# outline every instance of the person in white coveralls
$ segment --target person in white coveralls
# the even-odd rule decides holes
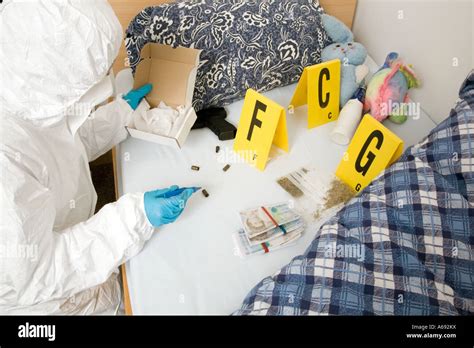
[[[104,0],[11,0],[0,3],[0,205],[0,314],[85,314],[114,313],[119,306],[121,294],[117,267],[138,253],[157,227],[174,221],[182,212],[188,199],[194,191],[190,189],[178,190],[177,186],[145,193],[127,194],[114,203],[106,205],[94,215],[97,197],[91,179],[88,163],[106,152],[128,136],[125,127],[130,121],[135,108],[152,87],[147,85],[105,105],[114,90],[111,67],[118,54],[122,39],[122,28],[110,5]],[[23,252],[33,246],[34,253]]]

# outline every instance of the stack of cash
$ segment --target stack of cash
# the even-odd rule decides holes
[[[290,208],[287,203],[264,206],[247,210],[240,212],[240,216],[243,227],[239,232],[239,240],[242,252],[247,255],[253,254],[266,253],[292,244],[301,237],[305,227],[305,224],[301,216],[296,213]]]

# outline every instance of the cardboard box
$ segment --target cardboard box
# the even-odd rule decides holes
[[[174,147],[180,149],[183,145],[191,129],[197,118],[196,113],[192,106],[195,83],[199,62],[200,50],[182,47],[174,48],[170,46],[154,43],[149,43],[142,48],[141,55],[142,60],[137,66],[134,79],[134,88],[138,88],[145,84],[149,83],[153,84],[153,90],[146,96],[146,100],[152,108],[158,106],[161,101],[174,108],[183,105],[186,107],[186,115],[183,120],[181,125],[178,126],[176,133],[169,136],[158,135],[137,130],[132,127],[127,127],[128,132],[132,137],[156,143]]]

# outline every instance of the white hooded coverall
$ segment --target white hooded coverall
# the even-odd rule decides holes
[[[107,75],[118,53],[122,38],[122,29],[110,5],[104,0],[10,0],[0,4],[0,179],[0,314],[70,314],[113,313],[120,301],[121,294],[117,267],[139,252],[154,230],[145,215],[142,193],[124,195],[115,203],[107,205],[94,215],[97,196],[92,183],[88,163],[101,155],[126,138],[127,134],[124,126],[130,122],[133,111],[121,97],[103,107],[93,108],[107,98],[111,88]]]

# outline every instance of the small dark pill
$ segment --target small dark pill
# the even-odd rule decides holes
[[[204,189],[203,188],[202,193],[206,198],[209,197],[209,193]]]
[[[220,149],[220,146],[216,146],[216,151],[215,149],[216,153],[219,153]]]
[[[194,165],[190,168],[195,171],[199,171],[200,169],[200,167],[198,166],[194,166]]]
[[[228,163],[223,169],[224,172],[229,171],[227,170],[231,167]]]

